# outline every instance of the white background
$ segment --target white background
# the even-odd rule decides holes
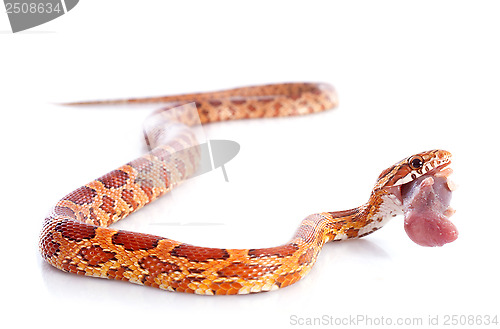
[[[446,315],[499,315],[499,270],[498,151],[500,96],[500,5],[495,1],[251,1],[86,1],[55,21],[12,35],[6,14],[0,14],[0,74],[2,238],[1,242],[2,322],[57,328],[163,326],[239,328],[294,327],[290,317],[353,317],[364,315],[376,318],[422,317],[424,328],[430,316],[438,316],[442,325]],[[454,153],[454,179],[460,186],[452,202],[458,213],[452,218],[461,233],[457,241],[441,248],[422,248],[412,242],[404,232],[402,218],[396,218],[383,229],[362,240],[326,245],[311,273],[296,284],[274,292],[244,296],[210,297],[173,293],[127,283],[90,278],[63,273],[44,263],[37,250],[39,231],[45,214],[60,197],[145,152],[140,124],[153,108],[68,108],[53,104],[64,101],[173,94],[283,81],[326,81],[336,86],[341,104],[336,110],[306,117],[221,123],[205,127],[207,139],[231,139],[241,144],[240,154],[226,165],[230,183],[225,183],[220,169],[188,182],[172,194],[119,223],[118,227],[161,235],[193,244],[215,247],[252,248],[280,245],[290,238],[302,218],[316,212],[348,209],[364,203],[379,172],[404,157],[431,148],[444,148]]]

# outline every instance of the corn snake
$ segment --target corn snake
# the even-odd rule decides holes
[[[312,113],[329,109],[337,106],[337,97],[333,88],[325,84],[291,83],[239,88],[218,92],[140,99],[127,99],[124,103],[167,102],[169,107],[156,112],[164,117],[162,124],[169,122],[179,129],[173,134],[160,127],[147,136],[152,151],[77,189],[57,202],[45,220],[40,238],[39,247],[43,258],[52,265],[64,271],[83,275],[121,280],[168,290],[209,295],[220,294],[244,294],[272,290],[294,284],[311,270],[323,245],[327,242],[363,237],[381,228],[390,218],[404,213],[400,187],[426,174],[443,168],[450,163],[450,153],[442,150],[434,150],[414,155],[399,162],[381,173],[366,204],[346,211],[316,213],[305,218],[290,241],[277,247],[250,249],[229,249],[198,247],[158,236],[108,228],[113,223],[136,211],[169,191],[196,171],[196,153],[182,152],[197,144],[188,127],[192,118],[175,116],[168,110],[188,102],[195,102],[202,123],[238,119],[287,116]],[[107,102],[86,102],[74,104],[101,104]]]

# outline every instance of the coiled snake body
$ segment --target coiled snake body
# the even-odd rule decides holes
[[[250,249],[225,249],[194,246],[154,235],[107,228],[112,224],[163,195],[193,173],[196,163],[196,154],[181,151],[196,143],[188,129],[181,129],[175,134],[164,134],[160,128],[149,141],[153,151],[77,189],[63,198],[54,206],[45,220],[40,238],[39,247],[43,258],[52,265],[64,271],[83,275],[121,280],[160,288],[172,291],[202,294],[244,294],[277,289],[295,283],[309,272],[315,262],[322,247],[326,242],[363,237],[379,229],[392,217],[402,213],[402,202],[399,187],[434,169],[449,164],[450,153],[437,150],[422,153],[396,163],[381,174],[366,204],[346,211],[316,213],[305,218],[290,241],[277,247]],[[157,113],[180,126],[179,122],[189,125],[190,118],[170,117],[168,109],[189,102],[195,102],[202,123],[236,119],[286,116],[311,113],[336,107],[337,98],[333,88],[325,84],[291,83],[241,88],[226,91],[144,99],[128,99],[125,103],[146,102],[165,102],[170,106]],[[420,166],[415,166],[415,156],[422,161]]]

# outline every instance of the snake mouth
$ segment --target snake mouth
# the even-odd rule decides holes
[[[449,178],[453,171],[449,167],[450,161],[432,170],[418,178],[408,183],[404,184],[400,187],[400,196],[403,206],[405,230],[411,240],[420,245],[425,246],[441,246],[456,240],[458,236],[458,232],[455,226],[449,219],[456,211],[450,207],[452,193],[457,187]]]

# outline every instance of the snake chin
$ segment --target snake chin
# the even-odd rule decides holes
[[[455,189],[455,185],[449,178],[453,170],[446,164],[435,169],[408,183],[401,186],[400,191],[400,195],[403,205],[405,231],[413,242],[423,246],[442,246],[447,243],[453,242],[458,236],[458,231],[454,224],[448,218],[456,212],[450,206],[452,193]]]

